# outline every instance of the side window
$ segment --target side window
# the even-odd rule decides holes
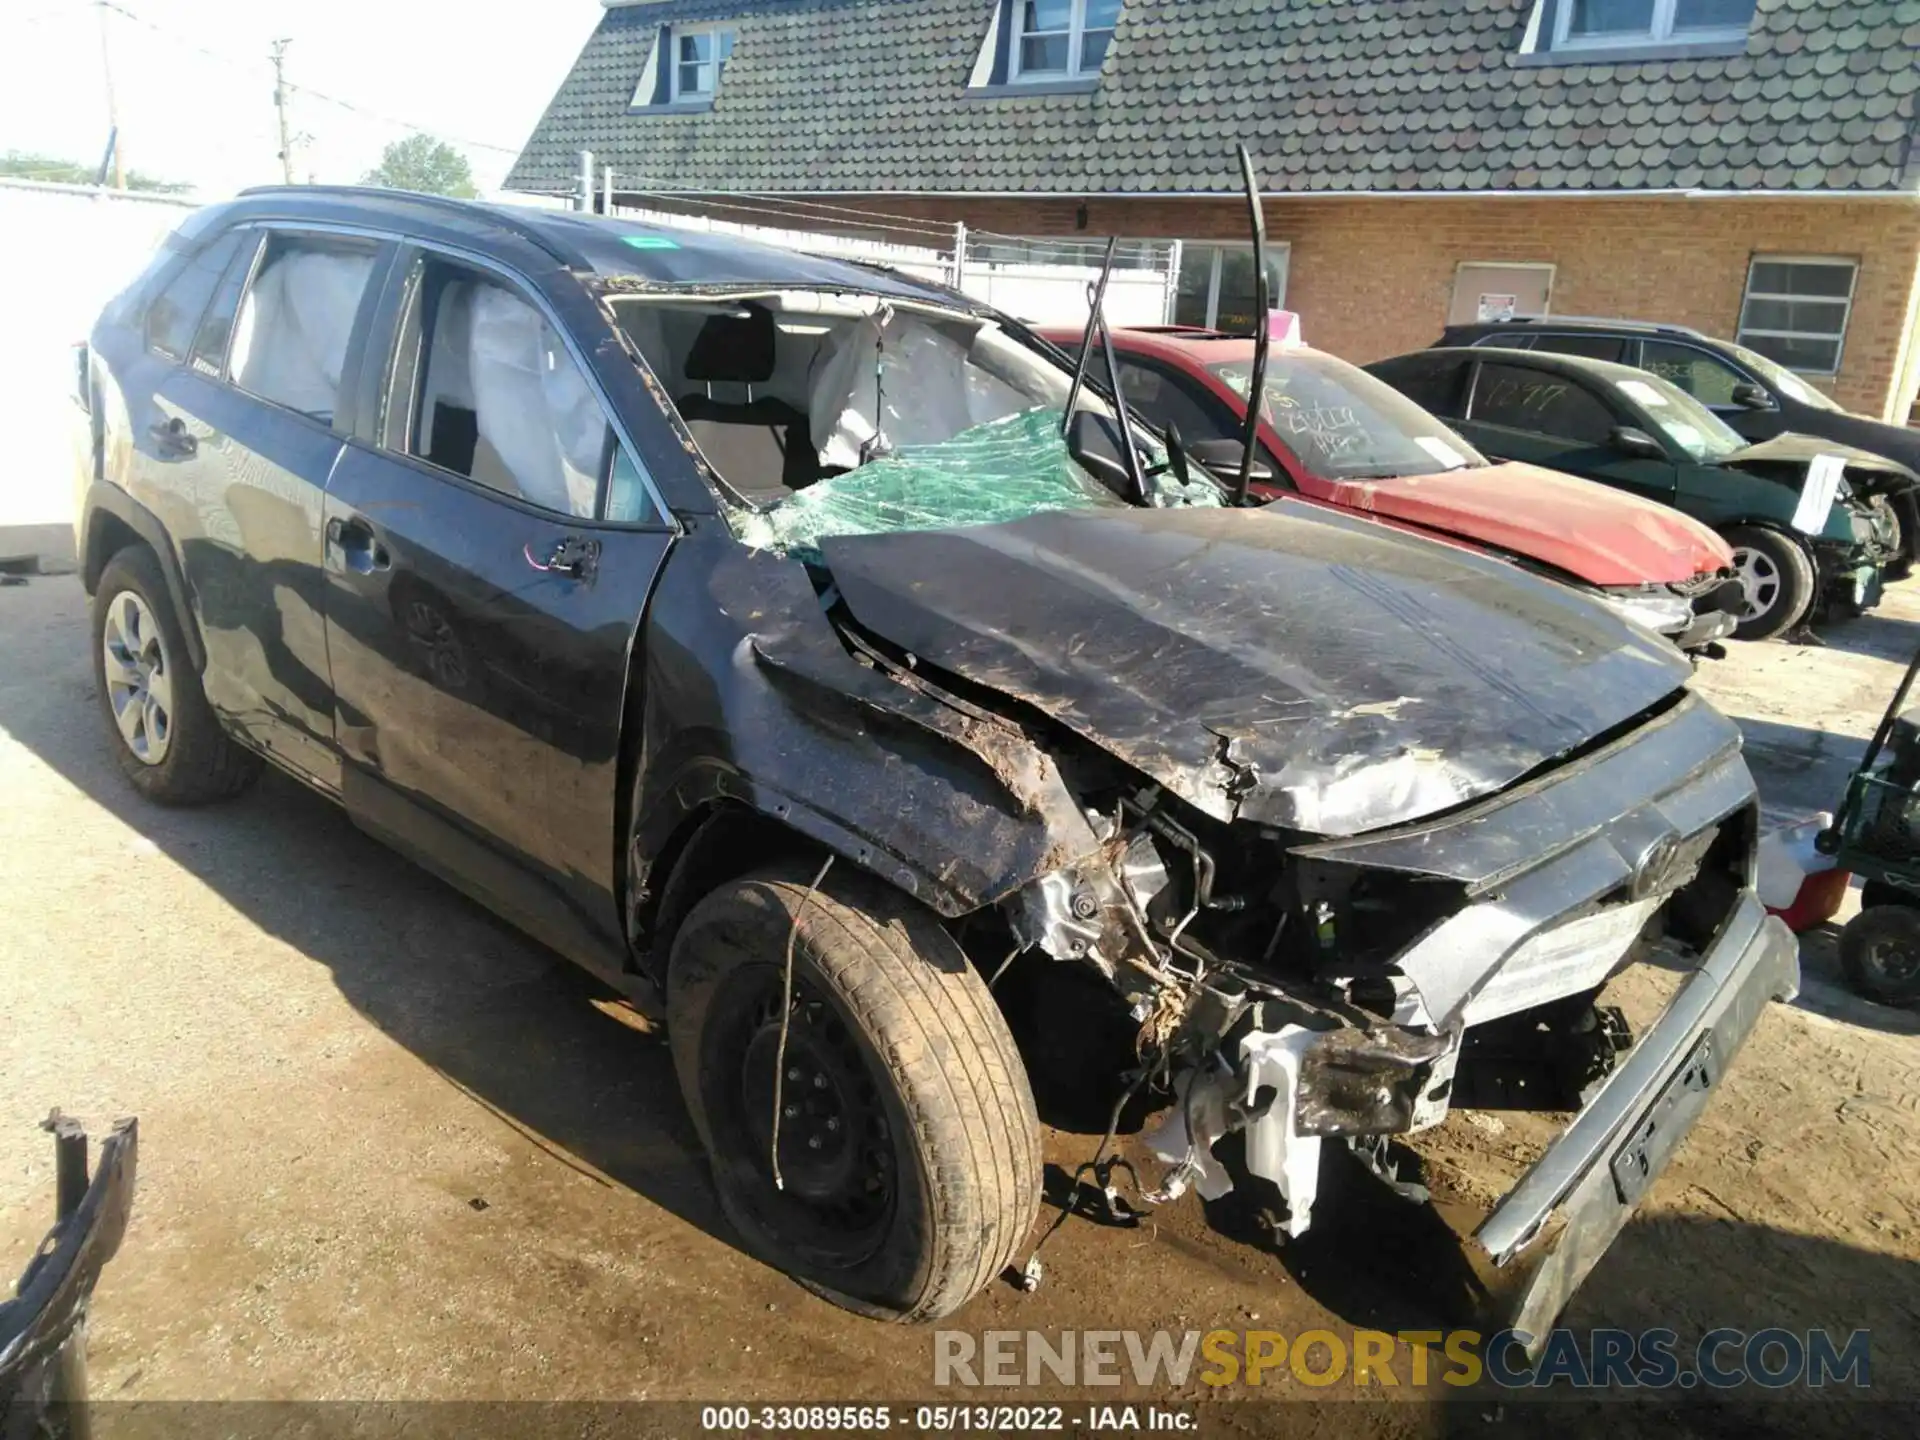
[[[1470,418],[1483,423],[1550,435],[1584,444],[1601,445],[1608,443],[1615,423],[1608,408],[1570,378],[1555,373],[1490,362],[1481,365],[1471,401]]]
[[[241,303],[233,329],[229,363],[230,379],[246,392],[330,424],[337,411],[350,338],[377,254],[375,245],[335,237],[274,235]]]
[[[431,258],[423,263],[403,347],[417,347],[418,364],[397,367],[418,376],[403,443],[408,454],[487,488],[571,517],[594,518],[604,489],[607,519],[635,523],[660,521],[639,466],[619,442],[593,389],[543,312],[521,294],[481,271]]]
[[[1228,434],[1221,417],[1213,413],[1194,396],[1182,380],[1154,366],[1123,358],[1119,365],[1121,386],[1127,402],[1150,422],[1163,428],[1172,424],[1186,440],[1221,438]]]
[[[190,358],[194,368],[204,374],[217,378],[225,376],[229,344],[241,298],[250,277],[261,239],[259,232],[249,230],[236,233],[241,240],[200,323],[194,339]]]
[[[1463,412],[1461,401],[1462,379],[1466,369],[1465,358],[1457,356],[1432,356],[1415,354],[1370,366],[1369,371],[1433,414],[1441,417],[1460,418]]]
[[[1625,356],[1626,342],[1620,337],[1595,334],[1565,334],[1537,334],[1530,349],[1584,357],[1617,363],[1621,362]]]
[[[218,238],[186,261],[149,305],[143,322],[147,346],[178,361],[187,357],[203,312],[240,245],[240,232],[231,232]]]
[[[1736,385],[1746,383],[1745,378],[1711,354],[1693,347],[1664,341],[1645,340],[1642,347],[1641,367],[1668,381],[1707,405],[1725,407],[1733,405],[1733,390]]]

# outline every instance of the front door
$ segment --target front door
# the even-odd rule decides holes
[[[359,823],[401,845],[555,947],[592,965],[623,938],[617,906],[615,821],[622,722],[639,623],[674,532],[580,364],[530,290],[496,275],[423,251],[396,268],[382,309],[392,342],[385,425],[362,430],[335,468],[325,502],[327,629],[347,806]]]

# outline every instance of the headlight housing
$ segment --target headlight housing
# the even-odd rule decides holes
[[[1642,592],[1602,592],[1599,596],[1600,602],[1619,617],[1659,633],[1665,633],[1685,629],[1694,619],[1691,601],[1684,596]]]

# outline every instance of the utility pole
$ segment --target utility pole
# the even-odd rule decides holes
[[[115,189],[126,189],[122,134],[118,117],[112,69],[108,7],[106,0],[96,0],[96,9],[99,22],[105,95],[110,131],[111,163]]]
[[[279,156],[282,166],[284,183],[290,186],[294,184],[292,142],[289,130],[287,108],[287,89],[284,79],[284,57],[291,40],[282,39],[272,42],[271,57],[275,72],[274,102],[277,114],[279,141]]]

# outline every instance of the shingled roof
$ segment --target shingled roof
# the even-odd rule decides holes
[[[1071,93],[970,95],[967,88],[996,0],[666,0],[608,9],[507,180],[516,190],[565,190],[583,146],[644,189],[789,192],[1231,193],[1238,185],[1232,144],[1246,141],[1271,192],[1643,191],[1668,189],[1881,192],[1920,188],[1916,116],[1920,103],[1920,0],[1759,0],[1744,55],[1561,66],[1518,55],[1535,0],[1128,0],[1096,89]],[[736,44],[712,109],[701,113],[628,113],[661,24],[736,17]]]

